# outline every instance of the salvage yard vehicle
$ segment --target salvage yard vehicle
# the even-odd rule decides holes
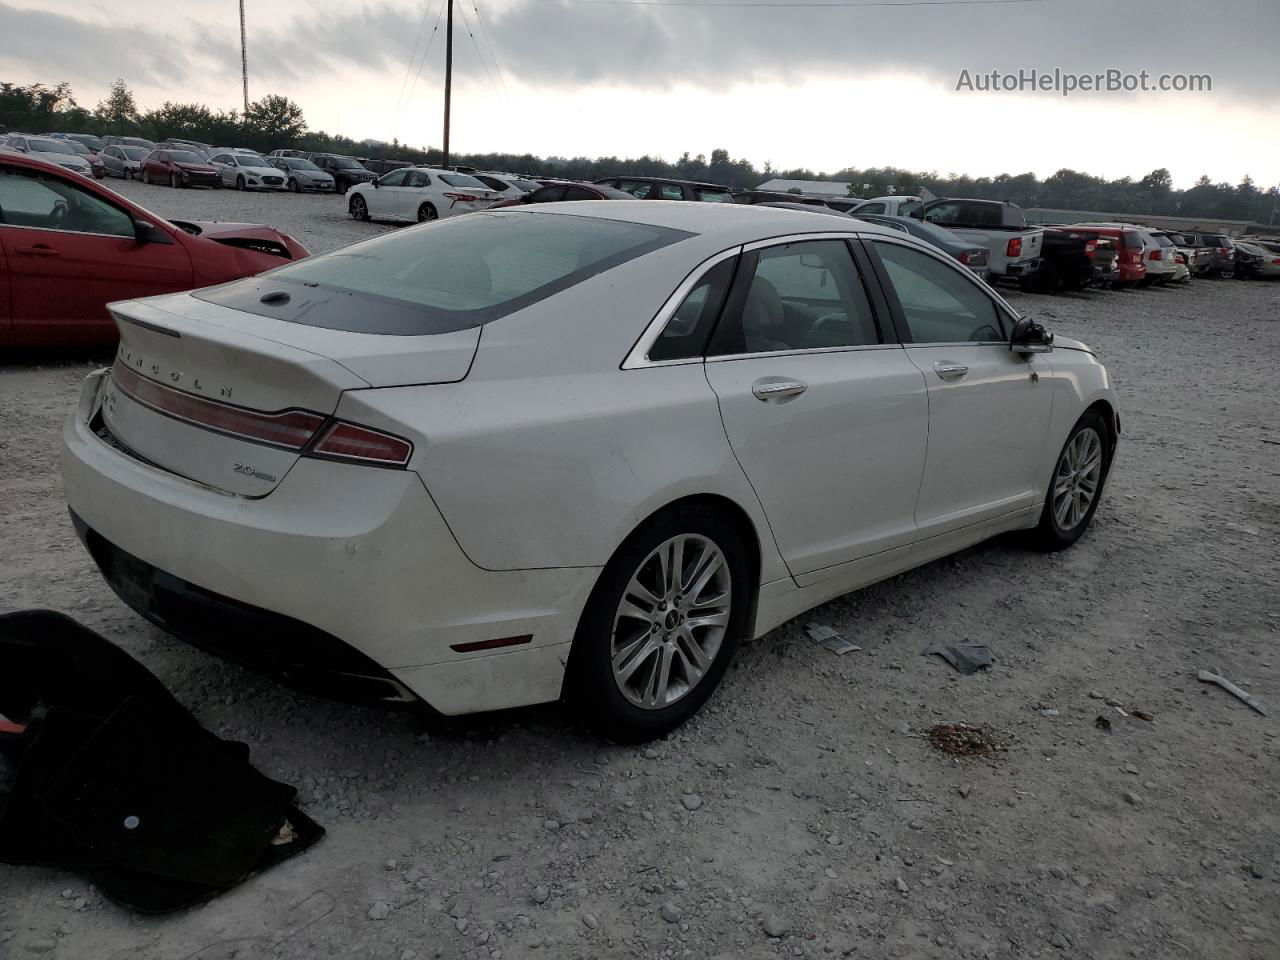
[[[230,186],[237,190],[273,190],[282,191],[287,188],[285,175],[262,156],[244,151],[228,151],[216,153],[208,161],[219,173],[222,186]]]
[[[1046,225],[1046,229],[1087,230],[1091,233],[1109,239],[1117,252],[1116,271],[1110,288],[1118,290],[1139,285],[1145,279],[1147,270],[1144,258],[1145,243],[1137,228],[1130,225],[1114,225],[1106,226],[1077,224],[1056,224]]]
[[[522,196],[500,200],[493,204],[491,209],[522,205],[569,201],[604,200],[635,200],[634,196],[623,191],[603,185],[598,185],[564,181],[550,181],[537,190]]]
[[[316,166],[334,176],[336,192],[345,194],[353,185],[370,182],[378,176],[367,169],[356,159],[335,154],[315,153],[308,157]]]
[[[76,133],[51,133],[49,136],[56,139],[64,139],[79,142],[95,154],[100,152],[107,145],[102,138],[90,134]]]
[[[1026,283],[1027,288],[1039,292],[1078,291],[1084,289],[1095,281],[1094,258],[1099,238],[1097,234],[1081,229],[1058,227],[1045,227],[1042,248],[1043,265]]]
[[[1241,241],[1237,243],[1246,242],[1263,252],[1264,260],[1259,266],[1257,276],[1268,279],[1280,277],[1280,241],[1252,238],[1246,241]]]
[[[412,222],[427,222],[486,209],[501,197],[472,176],[445,169],[418,167],[395,169],[370,183],[356,184],[348,193],[348,213],[355,220],[396,220]]]
[[[1044,228],[1037,226],[1028,227],[1021,208],[1014,204],[1000,201],[976,199],[937,199],[926,203],[912,214],[927,222],[943,226],[960,236],[985,246],[989,253],[989,267],[993,279],[1028,281],[1041,268]]]
[[[1088,229],[1103,227],[1136,232],[1142,243],[1141,257],[1144,268],[1144,276],[1137,281],[1141,286],[1149,286],[1157,283],[1166,284],[1176,279],[1178,271],[1173,255],[1176,246],[1171,239],[1159,232],[1136,224],[1116,222],[1101,222],[1093,223],[1086,222],[1072,225],[1077,228]]]
[[[495,209],[389,234],[217,289],[113,304],[122,339],[113,367],[91,374],[64,431],[63,481],[75,528],[120,599],[172,634],[305,687],[381,699],[420,700],[449,715],[569,698],[600,734],[622,742],[662,736],[696,712],[722,680],[736,646],[827,600],[1007,531],[1028,530],[1043,549],[1067,548],[1087,530],[1099,502],[1120,431],[1107,371],[1084,344],[1055,338],[942,252],[905,234],[856,221],[783,210],[636,201]]]
[[[0,347],[40,347],[114,343],[118,331],[105,306],[115,300],[179,291],[242,278],[308,255],[306,250],[288,235],[258,224],[167,222],[104,187],[52,165],[20,156],[0,154]]]
[[[1261,275],[1265,266],[1268,262],[1268,252],[1262,248],[1245,241],[1234,241],[1235,255],[1235,277],[1239,279],[1249,279]]]
[[[500,194],[503,199],[523,196],[539,188],[543,184],[520,175],[488,171],[479,171],[471,174],[488,188]]]
[[[106,176],[127,179],[132,179],[140,177],[142,164],[149,152],[146,148],[115,144],[104,147],[98,156],[104,164]]]
[[[918,196],[895,195],[868,199],[855,205],[848,212],[853,216],[860,217],[866,215],[882,215],[908,217],[917,216],[923,206],[924,201]]]
[[[1152,234],[1157,237],[1163,236],[1171,242],[1176,252],[1182,256],[1190,276],[1186,279],[1206,275],[1212,267],[1214,257],[1214,253],[1210,248],[1188,245],[1180,234],[1169,231],[1152,230]]]
[[[292,192],[334,192],[336,188],[332,175],[322,170],[308,159],[295,157],[274,156],[265,158],[269,164],[282,172],[286,179],[286,188]]]
[[[65,141],[22,134],[10,134],[4,139],[6,147],[15,152],[39,160],[57,165],[85,177],[92,177],[92,169],[87,160],[81,158],[73,148]]]
[[[627,192],[637,199],[678,200],[697,202],[717,202],[732,203],[736,201],[730,188],[719,184],[654,177],[634,176],[599,178],[595,183]]]
[[[114,145],[133,146],[145,148],[149,151],[156,149],[156,144],[153,142],[144,138],[124,136],[115,136],[109,135],[101,138],[104,145]]]
[[[943,227],[906,216],[883,216],[872,214],[851,214],[858,219],[907,233],[935,246],[949,254],[972,271],[979,279],[986,281],[989,277],[988,261],[989,255],[987,248],[964,238]]]
[[[206,186],[217,188],[221,186],[221,176],[219,170],[194,153],[183,149],[155,149],[141,162],[141,179],[144,184],[167,184],[171,187]]]
[[[1223,234],[1209,232],[1181,231],[1179,235],[1187,247],[1209,250],[1211,258],[1205,272],[1205,276],[1229,279],[1235,275],[1235,251],[1232,239]]]
[[[95,179],[103,179],[106,175],[105,165],[96,153],[79,141],[68,138],[64,138],[60,141],[70,147],[82,160],[88,164]]]

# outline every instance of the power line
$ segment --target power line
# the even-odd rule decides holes
[[[465,14],[465,5],[460,5],[458,9],[463,22],[463,26],[468,35],[471,39],[478,58],[484,70],[491,88],[496,96],[501,97],[487,63],[474,34],[471,29],[470,24]]]
[[[447,0],[443,0],[437,14],[436,20],[426,49],[420,62],[402,109],[401,116],[395,120],[393,135],[398,139],[399,128],[403,117],[403,111],[407,110],[412,101],[413,94],[416,90],[416,85],[427,62],[435,40],[438,34],[440,21],[443,15]]]
[[[497,58],[492,39],[492,28],[486,23],[477,3],[472,4],[479,24],[495,68],[498,74],[499,80],[505,94],[509,96],[509,92],[504,73]]]
[[[430,0],[423,0],[422,14],[409,60],[407,61],[393,114],[393,119],[399,116],[403,102],[405,92],[421,42],[430,10]]]

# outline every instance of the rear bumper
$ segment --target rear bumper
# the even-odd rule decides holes
[[[476,567],[460,550],[417,474],[301,459],[270,495],[257,499],[230,496],[146,464],[98,436],[92,428],[102,370],[90,378],[64,432],[62,464],[66,498],[86,545],[114,589],[135,609],[176,636],[313,691],[403,700],[407,690],[444,714],[459,714],[556,700],[576,623],[599,570],[592,567],[493,572]],[[453,645],[528,635],[529,642],[495,651],[457,652]]]
[[[1044,261],[1040,258],[1034,258],[1025,260],[1009,262],[1005,267],[1004,276],[1009,277],[1027,277],[1032,275],[1041,269]]]

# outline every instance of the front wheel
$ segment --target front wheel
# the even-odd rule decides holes
[[[618,743],[636,743],[659,737],[679,726],[700,709],[721,682],[745,625],[752,590],[751,567],[743,532],[726,514],[696,502],[671,508],[645,524],[623,544],[605,568],[588,601],[575,636],[566,679],[566,693],[586,724],[601,736]]]
[[[144,169],[141,175],[141,181],[145,184],[149,186],[151,182],[149,172]]]
[[[349,204],[349,213],[352,219],[359,221],[365,221],[369,220],[369,214],[366,202],[363,197],[357,194],[350,199]]]
[[[294,178],[289,178],[287,186],[289,191],[295,193],[299,193],[300,189],[297,180]]]
[[[178,174],[174,173],[170,175],[170,186],[175,189],[181,187],[181,180]]]
[[[1098,411],[1090,410],[1081,417],[1068,437],[1054,468],[1040,521],[1034,535],[1038,546],[1050,551],[1063,549],[1075,543],[1089,526],[1098,507],[1111,463],[1112,446],[1110,428]]]
[[[235,189],[238,191],[244,191],[246,188],[246,184],[245,179],[242,175],[237,177],[235,183]]]

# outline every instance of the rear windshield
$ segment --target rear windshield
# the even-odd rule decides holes
[[[450,186],[471,188],[485,190],[489,188],[485,184],[475,178],[468,175],[458,174],[442,174],[438,178]]]
[[[1122,231],[1123,242],[1123,246],[1129,249],[1141,249],[1145,246],[1141,235],[1135,231]]]
[[[506,316],[637,257],[693,235],[664,227],[577,216],[514,211],[505,213],[477,213],[387,235],[277,269],[266,276],[239,281],[192,295],[235,309],[305,325],[352,332],[395,335],[429,335],[472,328]]]

